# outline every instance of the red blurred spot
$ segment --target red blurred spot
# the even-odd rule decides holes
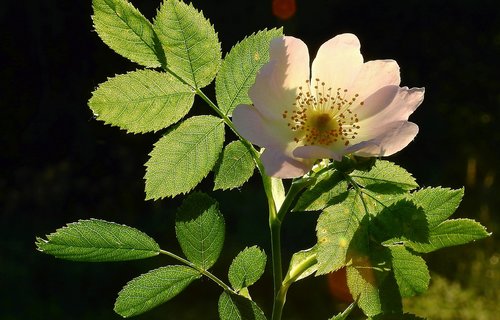
[[[296,10],[296,4],[295,0],[273,0],[272,5],[272,9],[273,15],[274,15],[280,19],[285,20],[290,18],[295,14]]]
[[[346,271],[345,267],[329,274],[328,275],[328,282],[331,295],[337,300],[342,302],[349,303],[353,301],[353,298],[348,288],[347,284]]]

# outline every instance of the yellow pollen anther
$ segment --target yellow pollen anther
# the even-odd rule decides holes
[[[283,119],[287,119],[287,125],[294,133],[294,141],[306,145],[316,145],[331,146],[339,142],[344,146],[348,146],[351,140],[355,140],[359,129],[360,129],[358,115],[350,110],[354,106],[362,106],[365,102],[357,102],[359,94],[349,94],[347,89],[337,88],[334,95],[331,87],[326,87],[325,83],[316,78],[314,86],[311,86],[309,79],[305,81],[305,86],[299,86],[295,101],[289,109],[283,111],[282,115]]]

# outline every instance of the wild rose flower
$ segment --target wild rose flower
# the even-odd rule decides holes
[[[309,171],[317,160],[327,158],[340,161],[343,155],[350,154],[366,157],[389,156],[402,149],[412,141],[418,132],[418,126],[407,119],[423,101],[424,88],[399,87],[400,81],[399,65],[393,60],[378,60],[363,62],[358,38],[352,34],[341,34],[324,43],[319,49],[310,71],[308,48],[302,41],[293,37],[283,37],[272,40],[270,48],[270,61],[263,66],[249,92],[253,105],[238,105],[233,113],[233,122],[240,134],[252,143],[265,148],[261,158],[267,174],[279,178],[290,178],[302,176]]]

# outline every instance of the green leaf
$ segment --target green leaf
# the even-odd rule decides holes
[[[224,227],[224,219],[218,208],[218,203],[214,199],[203,193],[195,193],[188,196],[183,202],[176,215],[175,229],[177,238],[186,257],[197,266],[205,270],[209,269],[215,263],[219,256],[223,246],[225,234]]]
[[[219,299],[218,305],[219,315],[221,320],[266,320],[265,316],[261,309],[258,307],[256,303],[239,295],[231,294],[227,292],[223,292]]]
[[[419,317],[415,315],[407,313],[401,314],[403,313],[398,313],[394,314],[380,314],[373,317],[370,317],[366,320],[426,320],[426,318]]]
[[[421,207],[417,207],[413,202],[403,199],[392,204],[382,210],[372,219],[371,226],[371,231],[377,241],[391,243],[405,240],[426,241],[429,236],[429,230],[426,218],[425,213]]]
[[[159,199],[189,192],[208,174],[215,164],[222,149],[224,140],[224,126],[221,119],[211,116],[196,116],[186,120],[176,128],[165,135],[156,143],[153,150],[150,154],[150,158],[146,165],[146,199]]]
[[[317,271],[317,248],[316,246],[309,249],[300,251],[293,254],[290,263],[288,271],[285,278],[285,281],[291,279],[295,282],[305,278],[311,275]]]
[[[381,303],[376,281],[376,277],[375,273],[378,272],[370,266],[364,266],[359,268],[353,267],[347,267],[346,271],[347,275],[347,282],[351,293],[355,300],[357,300],[360,307],[367,316],[378,314],[382,311]]]
[[[329,206],[336,204],[344,200],[347,195],[347,184],[342,173],[338,171],[331,171],[331,170],[321,176],[315,184],[303,192],[297,201],[293,211],[315,211],[322,210]]]
[[[265,252],[256,246],[251,246],[253,247],[246,248],[238,254],[232,262],[229,268],[228,277],[232,287],[237,291],[250,286],[256,282],[261,277],[264,272],[267,258]]]
[[[92,219],[90,220],[81,220],[75,223],[71,223],[66,226],[47,236],[47,240],[41,238],[37,238],[36,245],[40,251],[62,259],[77,261],[94,262],[117,261],[122,261],[140,259],[158,255],[160,250],[159,246],[154,240],[144,233],[136,229],[127,226],[101,220]]]
[[[370,190],[375,191],[378,193],[387,194],[401,194],[419,187],[412,175],[402,168],[388,161],[378,160],[372,168],[368,171],[361,171],[355,170],[350,175],[353,180],[358,184]]]
[[[119,127],[133,133],[140,133],[160,130],[180,120],[190,109],[194,101],[194,94],[191,89],[169,74],[161,73],[151,70],[140,70],[111,78],[104,82],[94,91],[88,104],[98,119],[108,124]]]
[[[424,209],[430,229],[435,226],[444,221],[453,214],[458,207],[464,194],[463,188],[461,189],[455,190],[447,188],[442,188],[439,187],[435,188],[428,188],[412,193],[410,198],[416,205],[421,207]]]
[[[363,198],[365,202],[367,209],[368,213],[372,216],[377,216],[387,208],[402,200],[406,200],[410,193],[398,194],[386,194],[378,193],[368,189],[362,189]],[[412,207],[415,207],[414,203]]]
[[[426,291],[428,287],[430,279],[429,271],[423,258],[407,250],[404,246],[398,245],[388,247],[391,253],[393,270],[402,297],[410,297]]]
[[[370,235],[369,216],[365,215],[360,223],[360,225],[353,238],[347,254],[347,259],[351,262],[346,266],[347,284],[352,296],[359,306],[367,316],[371,316],[382,313],[389,313],[402,312],[402,303],[401,298],[397,284],[393,274],[390,269],[390,262],[391,258],[388,249],[379,245],[370,242]]]
[[[242,186],[253,174],[255,166],[251,153],[245,145],[240,141],[233,141],[225,147],[218,166],[216,166],[215,175],[215,183],[214,190],[222,189],[223,190],[236,188]]]
[[[365,263],[359,264],[357,263],[352,266],[347,267],[347,280],[348,286],[352,295],[357,302],[359,306],[367,316],[371,316],[382,313],[398,313],[402,312],[402,301],[393,273],[385,271],[381,271],[379,267],[368,258]]]
[[[343,312],[342,312],[336,315],[329,319],[330,320],[346,320],[349,315],[352,311],[356,305],[353,301]]]
[[[269,61],[269,55],[270,43],[272,39],[283,35],[282,29],[273,29],[269,30],[263,30],[249,36],[234,46],[224,59],[216,79],[216,96],[218,104],[221,109],[226,115],[230,116],[235,107],[240,104],[250,104],[252,103],[248,95],[248,90],[253,84],[257,74],[261,67]]]
[[[425,242],[421,242],[411,241],[405,242],[405,245],[417,252],[425,253],[431,252],[446,247],[464,244],[487,237],[490,235],[486,230],[486,228],[476,221],[469,219],[454,219],[452,220],[447,220],[441,223],[430,231],[429,239]]]
[[[286,197],[286,194],[284,186],[282,179],[273,177],[271,177],[271,190],[274,201],[275,207],[276,207],[276,211],[279,211]]]
[[[319,217],[316,229],[318,241],[317,262],[318,260],[318,274],[325,274],[339,269],[346,265],[346,254],[352,239],[360,224],[360,222],[365,214],[364,206],[358,193],[350,193],[345,201],[327,208],[323,212]]]
[[[93,7],[94,13],[92,17],[95,29],[102,40],[112,49],[124,57],[147,67],[157,67],[161,66],[164,59],[164,55],[156,35],[150,22],[135,8],[127,0],[93,0]]]
[[[377,269],[375,264],[370,257],[369,236],[367,225],[368,217],[366,214],[360,223],[355,234],[350,237],[354,238],[349,247],[349,251],[346,258],[351,262],[346,268],[347,285],[352,296],[366,315],[375,315],[382,312],[382,308],[378,288],[378,283],[381,271]]]
[[[181,292],[193,281],[201,277],[199,272],[189,267],[185,266],[174,265],[158,268],[140,276],[130,281],[119,293],[114,308],[115,312],[124,317],[128,317],[138,315],[143,313],[171,299]]]
[[[154,28],[163,47],[165,54],[168,68],[176,74],[187,83],[195,88],[201,88],[211,83],[217,73],[221,60],[221,47],[216,33],[213,27],[203,14],[194,8],[191,4],[189,5],[177,0],[166,0],[160,7],[154,22]]]

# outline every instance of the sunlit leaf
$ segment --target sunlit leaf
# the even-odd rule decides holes
[[[75,223],[71,223],[66,226],[47,236],[47,240],[38,237],[36,243],[38,250],[56,257],[67,260],[93,262],[116,261],[120,261],[140,259],[158,255],[160,250],[158,244],[151,238],[144,233],[136,229],[127,226],[101,220],[93,219],[89,220],[81,220]]]
[[[101,120],[108,124],[119,127],[133,133],[140,133],[159,130],[175,123],[187,114],[194,101],[194,94],[190,88],[169,74],[157,72],[152,70],[140,70],[111,78],[104,82],[93,92],[93,96],[89,101],[89,105],[98,120]]]
[[[356,305],[355,303],[351,303],[344,311],[336,315],[329,319],[330,320],[346,320],[348,317],[350,313],[354,308]]]
[[[426,241],[429,236],[429,229],[425,214],[425,213],[421,207],[417,207],[413,202],[403,199],[392,204],[384,208],[372,219],[371,224],[372,225],[371,232],[379,243],[390,239],[394,239],[393,241],[407,240]]]
[[[261,309],[258,307],[256,303],[246,298],[239,295],[231,294],[227,292],[223,292],[219,299],[218,305],[219,315],[221,320],[266,320],[265,316]]]
[[[271,40],[282,35],[282,29],[272,29],[270,30],[263,30],[249,36],[234,46],[224,59],[216,79],[216,96],[218,104],[221,109],[225,114],[230,116],[234,108],[240,104],[251,104],[251,100],[248,96],[248,90],[254,82],[256,75],[263,65],[269,61],[269,48]]]
[[[298,281],[307,277],[311,275],[316,272],[318,267],[317,262],[317,247],[315,247],[305,250],[300,251],[293,254],[290,263],[288,271],[285,278],[286,280],[294,278],[296,279],[293,281]]]
[[[161,66],[164,59],[164,55],[156,35],[150,22],[134,7],[127,0],[92,0],[94,12],[92,16],[95,29],[102,40],[112,49],[124,57],[147,67],[157,67]]]
[[[246,248],[238,254],[232,262],[229,268],[228,277],[232,287],[237,290],[248,287],[256,282],[262,275],[265,269],[267,258],[265,252],[256,246]]]
[[[211,116],[195,116],[184,121],[179,126],[162,137],[155,145],[149,160],[146,164],[146,199],[158,199],[188,192],[194,188],[212,169],[216,162],[222,149],[224,140],[224,125],[221,119]]]
[[[225,234],[225,226],[223,217],[218,208],[218,203],[213,199],[207,195],[202,193],[195,193],[188,196],[184,201],[177,213],[175,226],[176,234],[178,240],[184,253],[189,260],[201,268],[207,270],[215,263],[219,256],[223,246]]]
[[[343,173],[336,171],[330,171],[320,176],[320,177],[316,183],[303,192],[297,201],[293,211],[315,211],[322,210],[327,207],[338,203],[344,200],[347,195],[347,183],[344,179]]]
[[[383,313],[387,313],[402,312],[402,305],[401,296],[395,279],[390,267],[391,256],[387,248],[377,245],[370,241],[370,232],[369,217],[365,215],[351,242],[347,255],[349,263],[346,268],[347,280],[348,287],[354,300],[367,316],[371,316]]]
[[[222,189],[223,190],[237,188],[244,184],[253,174],[255,166],[251,153],[245,145],[240,141],[234,141],[227,145],[223,151],[219,164],[216,168],[215,173],[214,186],[214,190]]]
[[[128,317],[138,315],[143,313],[171,299],[181,292],[191,283],[202,276],[199,272],[189,267],[185,266],[174,265],[158,268],[140,276],[130,281],[119,293],[114,308],[115,312],[124,317]]]
[[[424,318],[417,316],[413,314],[405,313],[404,314],[400,313],[395,313],[397,314],[381,314],[371,317],[370,317],[366,320],[426,320],[426,318]]]
[[[398,194],[415,189],[418,185],[412,175],[402,168],[388,161],[381,160],[377,160],[374,166],[368,171],[353,171],[350,175],[353,180],[358,184],[370,190],[385,194]]]
[[[398,287],[393,273],[388,271],[383,271],[371,258],[361,257],[364,261],[360,263],[357,261],[351,266],[347,266],[347,283],[353,298],[357,301],[359,306],[368,317],[382,313],[402,313],[402,302]]]
[[[429,285],[430,277],[427,266],[423,258],[409,251],[402,245],[388,246],[391,253],[392,259],[392,265],[396,281],[397,281],[400,291],[402,297],[409,297],[426,291]]]
[[[357,232],[360,222],[365,214],[364,207],[359,194],[352,191],[344,202],[326,208],[319,217],[316,229],[318,241],[317,252],[318,269],[317,274],[325,274],[339,269],[346,265],[346,254],[354,234]]]
[[[451,220],[447,220],[441,223],[431,230],[427,242],[421,242],[411,241],[405,242],[405,245],[418,252],[425,253],[431,252],[446,247],[460,245],[464,244],[488,237],[490,235],[485,228],[479,223],[470,219],[455,219]]]
[[[423,208],[425,212],[430,229],[442,222],[452,215],[458,207],[464,194],[464,189],[453,190],[453,189],[437,187],[438,188],[428,188],[416,191],[411,195],[410,199],[417,205]]]
[[[165,0],[160,7],[157,15],[154,21],[154,28],[163,47],[166,57],[167,67],[190,85],[196,88],[201,88],[209,84],[214,79],[220,65],[221,59],[221,47],[216,33],[214,28],[201,12],[197,10],[191,5],[178,0]]]

